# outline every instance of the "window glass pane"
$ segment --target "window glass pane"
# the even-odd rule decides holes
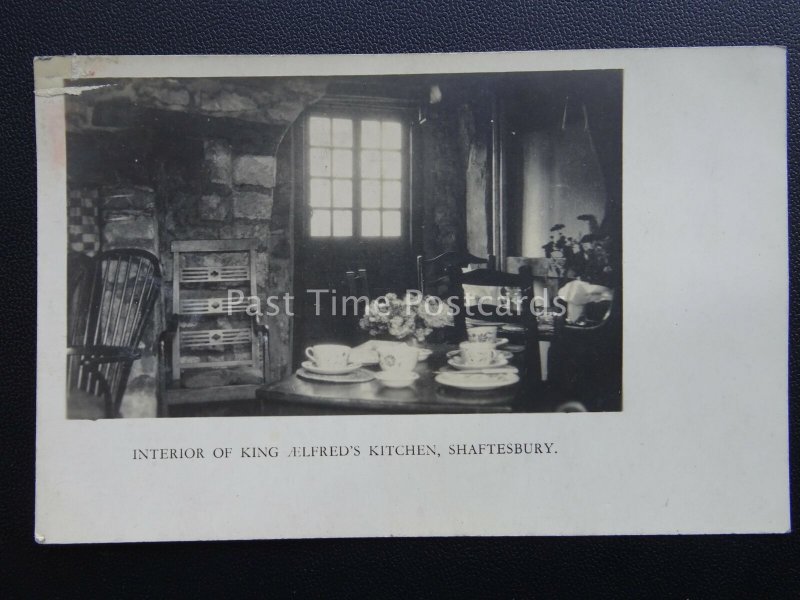
[[[335,210],[333,213],[333,237],[348,237],[352,236],[352,211],[348,210]]]
[[[310,237],[326,237],[330,236],[331,226],[331,211],[322,209],[313,209],[310,220]]]
[[[352,177],[352,152],[349,150],[337,150],[339,149],[333,151],[333,175],[336,177]]]
[[[361,122],[361,146],[364,148],[380,148],[381,140],[381,123],[377,121],[366,120]]]
[[[361,176],[364,178],[381,178],[381,152],[370,150],[361,152]]]
[[[309,204],[313,207],[330,207],[330,197],[331,193],[330,186],[330,180],[317,178],[312,178],[310,183],[309,198]]]
[[[349,179],[337,179],[333,181],[333,207],[348,208],[352,207],[352,181]]]
[[[332,136],[333,146],[338,147],[352,147],[353,140],[352,127],[352,121],[349,119],[332,119]]]
[[[382,153],[383,157],[383,178],[390,179],[400,179],[401,175],[401,156],[400,152],[389,151],[385,151]]]
[[[390,211],[383,211],[383,237],[399,237],[401,234],[401,212],[392,210]]]
[[[330,146],[331,140],[331,124],[329,118],[321,117],[311,117],[309,120],[309,141],[312,146]]]
[[[383,181],[383,208],[392,208],[397,209],[401,208],[401,181]]]
[[[371,237],[380,236],[381,230],[381,212],[376,210],[364,210],[361,214],[361,234],[365,237]]]
[[[309,156],[309,168],[312,176],[329,176],[331,171],[331,153],[329,149],[315,148],[311,148]]]
[[[404,177],[403,166],[404,128],[400,121],[370,119],[359,121],[349,118],[334,118],[318,115],[308,119],[308,200],[310,209],[309,228],[311,237],[353,237],[355,230],[352,217],[360,218],[360,235],[364,237],[402,237],[403,181]],[[359,213],[354,216],[355,194],[359,196]],[[358,178],[359,190],[353,190],[354,178]],[[355,171],[354,164],[358,162],[359,172]]]
[[[382,149],[400,150],[402,146],[401,131],[401,126],[399,122],[382,122]]]
[[[381,185],[379,180],[362,180],[361,185],[361,203],[363,208],[380,208],[381,200]]]

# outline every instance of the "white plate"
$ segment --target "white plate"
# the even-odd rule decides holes
[[[516,333],[525,332],[526,328],[521,325],[515,324],[506,324],[501,327],[501,330],[511,333]]]
[[[493,373],[472,373],[448,372],[439,374],[435,377],[435,381],[439,384],[465,390],[491,390],[509,386],[517,383],[520,379],[517,374],[505,372]]]
[[[448,364],[453,367],[460,370],[488,369],[502,367],[508,364],[508,360],[501,356],[495,357],[491,364],[479,367],[475,366],[469,366],[464,363],[463,359],[460,355],[449,359]]]
[[[307,371],[313,373],[324,375],[341,375],[351,373],[362,367],[362,363],[352,363],[346,367],[333,369],[329,368],[322,368],[317,366],[311,361],[305,361],[300,365]]]
[[[468,317],[466,317],[465,320],[467,327],[493,326],[501,327],[506,324],[503,322],[485,321]]]
[[[373,372],[363,368],[349,373],[337,375],[330,375],[314,373],[302,368],[296,372],[298,377],[308,380],[329,383],[340,383],[344,384],[355,383],[365,383],[373,380],[375,376]]]
[[[511,360],[513,357],[513,353],[507,350],[497,350],[498,354],[507,360]],[[446,358],[450,359],[460,355],[460,350],[453,350],[446,353]]]
[[[508,338],[497,337],[493,342],[489,341],[485,342],[486,343],[494,343],[495,347],[503,346],[509,342]],[[467,340],[465,341],[469,341],[471,340]]]

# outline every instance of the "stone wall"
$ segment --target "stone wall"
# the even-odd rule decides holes
[[[278,148],[276,159],[276,174],[268,245],[269,267],[265,284],[267,295],[282,299],[285,294],[293,294],[294,258],[295,254],[294,243],[294,175],[292,161],[294,150],[294,135],[290,129]],[[281,310],[280,313],[270,319],[270,375],[272,379],[279,379],[291,371],[292,361],[293,319]]]
[[[252,154],[252,149],[240,146],[234,139],[209,138],[187,142],[189,147],[173,148],[175,155],[164,155],[164,168],[160,170],[155,184],[159,206],[160,252],[165,274],[164,296],[167,310],[172,311],[172,281],[176,270],[170,244],[176,240],[215,240],[252,238],[257,241],[256,266],[256,284],[262,307],[266,305],[268,275],[272,268],[269,254],[270,228],[275,180],[275,156]],[[202,358],[214,360],[241,360],[250,358],[250,347],[228,347],[209,350]],[[190,327],[221,329],[244,326],[237,317],[225,317],[194,319],[184,325]],[[223,253],[196,257],[204,264],[240,264],[247,258],[241,253]],[[286,352],[276,345],[270,354],[279,359]],[[188,380],[202,371],[186,372],[184,379]],[[201,355],[188,356],[188,362],[200,361]],[[252,373],[247,373],[248,381],[257,381]],[[278,329],[268,317],[267,322],[271,329]],[[182,161],[183,165],[176,165],[174,161]],[[248,295],[248,289],[241,288]]]
[[[121,411],[124,416],[155,417],[157,361],[150,350],[171,309],[173,266],[170,245],[174,239],[257,239],[257,288],[263,307],[266,296],[291,292],[293,248],[290,142],[281,143],[288,128],[307,106],[323,95],[326,84],[320,80],[283,78],[251,80],[120,80],[105,88],[66,98],[69,196],[98,197],[101,249],[125,247],[145,248],[161,259],[164,282],[152,328],[145,333],[143,359],[135,363]],[[291,320],[283,314],[265,319],[270,329],[270,380],[284,376],[291,362]],[[273,216],[273,203],[277,187],[281,201],[280,210]]]

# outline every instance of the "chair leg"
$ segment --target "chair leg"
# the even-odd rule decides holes
[[[265,385],[269,380],[268,376],[269,360],[269,344],[268,333],[265,332],[262,337],[262,378]]]
[[[167,366],[167,344],[163,336],[159,340],[157,346],[158,365],[157,374],[157,384],[156,388],[157,398],[157,415],[160,419],[169,417],[169,396],[167,388],[167,382],[171,376]]]

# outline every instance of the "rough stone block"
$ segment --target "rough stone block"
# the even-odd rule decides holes
[[[201,110],[211,112],[221,112],[228,113],[245,112],[257,110],[258,107],[253,99],[229,90],[222,90],[215,94],[210,94],[203,92],[197,93],[197,98]]]
[[[154,377],[147,375],[140,375],[129,380],[122,402],[120,409],[122,416],[126,418],[151,418],[157,416],[156,382]]]
[[[103,199],[103,205],[106,210],[129,209],[127,208],[138,210],[151,215],[155,209],[155,196],[152,188],[140,187],[132,187],[130,188],[123,188],[109,189],[104,192]]]
[[[234,217],[239,219],[254,220],[264,220],[269,219],[271,213],[273,200],[272,193],[262,193],[247,191],[245,192],[236,192],[233,196],[233,207]]]
[[[173,271],[174,261],[171,252],[166,251],[162,251],[160,255],[162,274],[165,281],[172,281],[173,277]],[[171,289],[163,289],[165,300],[167,299],[166,292],[171,292]]]
[[[198,213],[200,218],[206,220],[219,221],[223,221],[228,217],[229,208],[227,199],[221,197],[217,195],[206,195],[201,197],[198,207]]]
[[[103,238],[105,243],[112,245],[116,247],[124,246],[124,242],[131,240],[155,240],[156,235],[155,222],[152,217],[144,216],[124,216],[113,214],[106,215],[106,221],[103,227]]]
[[[190,101],[190,95],[188,90],[164,83],[144,86],[141,90],[143,95],[148,96],[160,104],[171,106],[180,106],[184,107],[189,105]]]
[[[222,140],[207,140],[204,145],[205,169],[208,181],[229,186],[231,183],[231,178],[232,160],[230,144]]]
[[[238,185],[255,185],[270,188],[274,187],[275,183],[275,157],[271,156],[249,155],[242,155],[233,160],[233,182]]]
[[[269,222],[262,220],[254,220],[252,221],[238,221],[234,226],[234,233],[233,237],[239,239],[252,238],[258,240],[258,249],[261,251],[265,250],[268,244],[268,240],[270,235],[269,226]]]

